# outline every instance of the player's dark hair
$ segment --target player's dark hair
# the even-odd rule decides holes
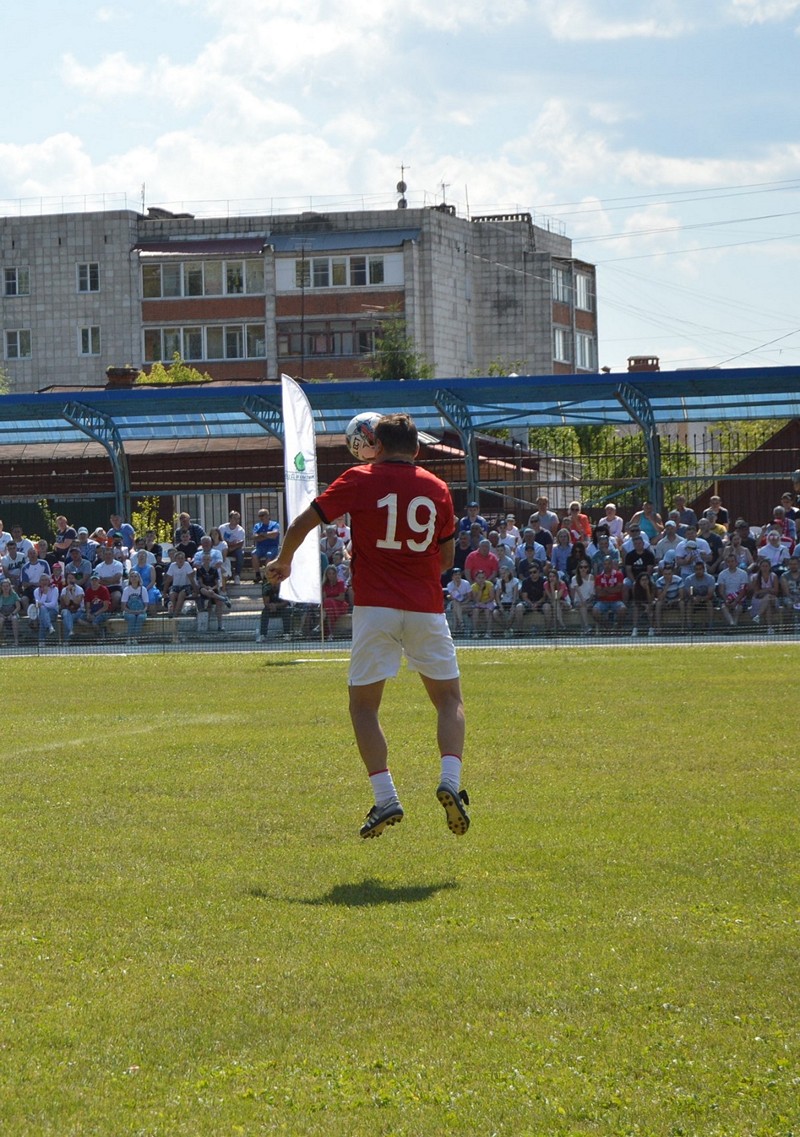
[[[384,451],[387,455],[401,455],[405,457],[415,457],[418,447],[418,433],[416,425],[410,415],[403,413],[396,413],[381,417],[377,423],[374,431],[376,440],[382,444]]]

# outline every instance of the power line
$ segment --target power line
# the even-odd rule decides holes
[[[573,238],[573,243],[594,243],[633,237],[657,235],[701,229],[780,219],[788,217],[800,216],[800,210],[786,212],[693,223],[653,228],[624,231],[592,237],[579,237]]]

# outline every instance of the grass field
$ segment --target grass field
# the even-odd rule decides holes
[[[509,1135],[671,1135],[781,1137],[800,1134],[798,768],[793,692],[800,647],[786,646],[462,652],[469,730],[464,780],[472,799],[473,826],[463,840],[452,837],[433,793],[439,773],[430,713],[417,678],[404,674],[387,689],[385,721],[407,818],[376,841],[360,841],[356,831],[371,800],[346,721],[345,657],[221,656],[5,660],[2,753],[0,961],[0,1132],[8,1137],[302,1135]]]

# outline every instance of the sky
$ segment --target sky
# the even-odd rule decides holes
[[[448,202],[463,216],[521,210],[572,239],[574,256],[598,265],[599,365],[625,371],[628,355],[658,355],[662,368],[800,366],[800,0],[427,0],[75,0],[30,0],[4,7],[3,126],[0,132],[0,215],[154,205],[208,215],[394,207],[402,169],[410,207]]]

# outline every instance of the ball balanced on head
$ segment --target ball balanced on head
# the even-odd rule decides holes
[[[354,417],[347,426],[345,434],[347,445],[350,452],[358,461],[366,462],[370,461],[376,456],[375,427],[382,416],[377,412],[362,412]]]

